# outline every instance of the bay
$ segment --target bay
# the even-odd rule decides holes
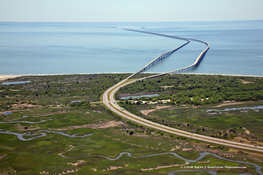
[[[5,75],[11,74],[15,75],[44,74],[68,74],[91,73],[119,73],[134,72],[138,70],[160,54],[173,49],[184,43],[184,41],[158,36],[122,30],[122,28],[128,28],[177,36],[199,39],[207,42],[211,45],[209,50],[198,68],[190,73],[225,74],[257,75],[262,77],[263,53],[263,21],[227,21],[223,22],[168,22],[162,23],[158,22],[140,23],[43,23],[22,23],[0,22],[0,74]],[[187,66],[193,63],[197,57],[206,47],[204,44],[193,41],[179,50],[159,64],[146,71],[149,72],[167,72]]]

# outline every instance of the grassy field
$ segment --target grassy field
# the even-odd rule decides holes
[[[262,126],[263,118],[263,110],[256,110],[252,109],[246,110],[235,110],[226,112],[222,111],[227,108],[229,109],[233,108],[252,107],[262,105],[263,103],[259,103],[248,103],[240,105],[234,105],[216,108],[210,107],[186,108],[177,109],[171,108],[159,110],[153,112],[149,114],[150,117],[155,118],[161,120],[165,120],[177,123],[183,125],[183,123],[187,123],[193,128],[197,130],[198,128],[200,133],[205,133],[209,131],[215,130],[219,130],[223,132],[229,131],[227,132],[233,135],[238,133],[249,136],[246,132],[247,129],[252,136],[258,137],[257,141],[263,141],[263,124]],[[220,111],[216,111],[206,112],[206,111],[211,109],[215,109]],[[204,128],[204,131],[201,130]]]
[[[84,82],[90,80],[97,82],[96,78],[107,78],[110,83],[110,79],[125,78],[121,75],[99,75],[97,76],[73,75],[71,76],[46,76],[44,77],[22,78],[18,80],[44,81],[48,84],[41,83],[37,89],[37,83],[9,86],[4,86],[0,99],[2,107],[0,112],[10,111],[13,113],[8,115],[0,114],[0,122],[15,122],[13,123],[0,123],[0,131],[7,131],[19,133],[38,133],[36,134],[46,133],[46,136],[34,139],[30,141],[22,141],[18,139],[16,135],[6,134],[0,134],[0,174],[48,174],[70,173],[75,174],[166,174],[171,171],[186,169],[196,166],[200,167],[205,166],[247,166],[242,171],[248,173],[257,174],[254,166],[222,160],[211,155],[206,156],[197,162],[186,164],[185,161],[170,154],[158,155],[147,157],[142,157],[147,155],[170,152],[176,153],[181,156],[187,159],[195,159],[199,157],[199,152],[212,152],[223,157],[228,157],[232,159],[255,163],[262,166],[262,155],[249,152],[231,149],[222,149],[212,146],[208,148],[206,143],[175,136],[146,128],[121,118],[107,109],[101,103],[95,104],[89,102],[99,100],[100,91],[93,91],[89,90],[91,98],[80,95],[75,91],[71,97],[72,88],[65,89],[65,92],[58,94],[51,92],[50,96],[42,94],[43,88],[49,84],[52,87],[56,86],[61,88],[64,84],[72,83],[78,79]],[[177,123],[185,123],[194,124],[205,116],[204,111],[210,107],[201,107],[192,109],[165,109],[150,113],[150,117],[154,118],[174,121]],[[235,120],[234,116],[238,115],[245,119],[248,114],[259,123],[262,115],[261,110],[257,112],[250,110],[248,112],[239,114],[229,113],[233,116],[232,120]],[[240,169],[225,169],[210,169],[220,174],[240,174]],[[149,106],[137,105],[135,109],[131,104],[130,109],[141,114],[140,110],[153,108],[157,105],[147,105]],[[62,132],[71,135],[83,136],[87,134],[93,134],[85,137],[70,137],[55,133],[42,131],[44,130]],[[200,125],[212,128],[218,126],[207,119]],[[101,156],[105,156],[114,159],[122,152],[132,153],[130,158],[126,153],[117,160],[109,160]],[[22,95],[18,93],[21,89],[31,89],[36,90]],[[223,123],[224,122],[218,119],[222,114],[218,113],[210,116]],[[69,105],[72,100],[80,100],[84,102],[74,105]],[[255,133],[248,119],[248,125],[246,127],[250,132]],[[86,88],[95,89],[98,84],[95,83]],[[17,121],[22,121],[39,122],[37,123],[22,123]],[[257,124],[254,130],[261,129],[261,125]],[[110,84],[106,84],[101,90],[105,90]],[[30,138],[35,136],[24,136],[24,138]],[[186,172],[178,172],[177,174],[185,174]],[[205,172],[197,172],[200,174],[208,174]],[[18,91],[10,91],[10,89],[17,89]],[[36,103],[34,106],[28,106],[32,103]],[[197,174],[194,172],[187,172],[189,174]],[[21,106],[16,108],[15,103]],[[7,95],[8,92],[15,92],[15,94],[11,93]],[[229,127],[225,126],[222,130]],[[40,92],[38,96],[34,95]],[[62,105],[53,102],[56,101]],[[22,107],[23,103],[26,107]],[[192,116],[188,118],[185,116]]]

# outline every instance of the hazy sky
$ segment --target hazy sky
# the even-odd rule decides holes
[[[49,22],[129,22],[174,21],[197,21],[246,20],[263,20],[263,13],[262,9],[263,5],[263,0],[0,0],[0,21],[36,22],[38,21]]]

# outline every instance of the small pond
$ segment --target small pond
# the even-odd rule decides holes
[[[2,124],[7,123],[27,123],[31,124],[38,123],[42,123],[49,120],[54,120],[52,119],[49,119],[45,120],[40,120],[39,122],[25,121],[16,121],[4,122],[0,122],[0,123],[4,123]]]
[[[80,100],[74,100],[76,101],[71,101],[71,103],[78,103],[82,101]]]
[[[5,115],[14,114],[11,112],[7,112],[5,113],[2,114]]]
[[[135,96],[121,97],[121,99],[129,99],[130,98],[134,99],[138,98],[136,99],[143,97],[155,97],[160,95],[157,94],[152,94],[148,95]]]
[[[3,82],[2,85],[11,85],[22,84],[29,83],[32,81],[17,81],[15,82]]]
[[[223,110],[210,109],[206,111],[206,113],[209,112],[213,112],[211,111],[218,112],[225,112],[239,110],[250,110],[248,109],[256,110],[263,109],[263,106],[255,106],[253,107],[247,107],[233,108],[226,108]]]

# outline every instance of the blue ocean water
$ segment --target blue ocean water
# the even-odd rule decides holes
[[[227,22],[168,22],[162,23],[158,22],[150,23],[40,23],[18,23],[0,22],[0,74],[64,74],[95,73],[134,72],[138,70],[160,54],[178,47],[185,41],[123,30],[121,28],[128,28],[171,35],[199,39],[210,43],[210,48],[200,65],[193,73],[224,74],[263,75],[263,21],[229,21]],[[151,68],[146,72],[167,72],[187,66],[193,63],[197,57],[206,47],[204,44],[193,41],[191,43],[179,50],[159,64]]]

